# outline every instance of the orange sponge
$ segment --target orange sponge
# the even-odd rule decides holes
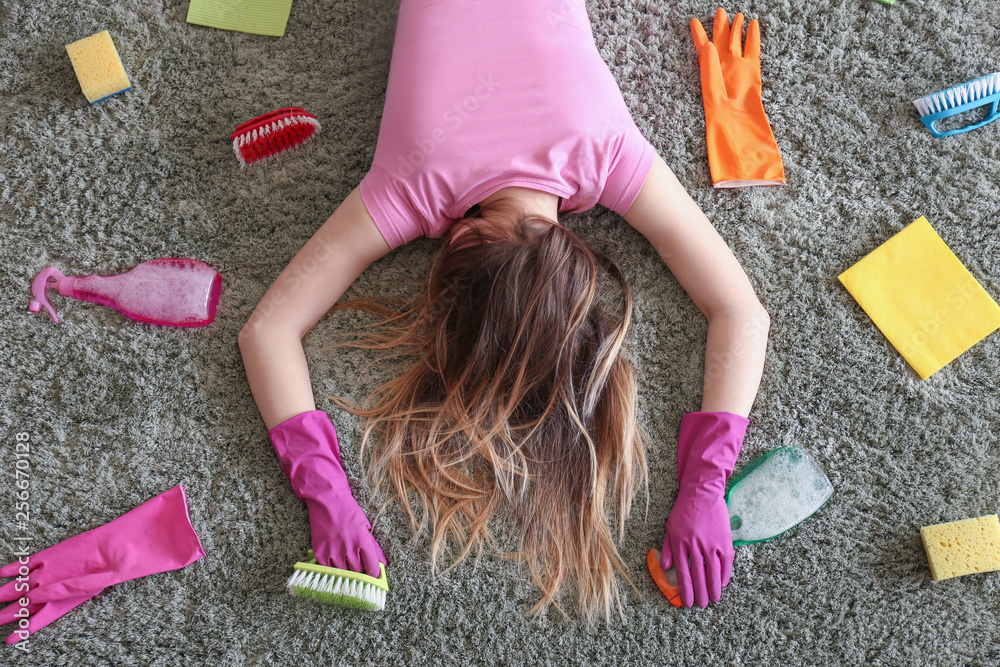
[[[91,104],[128,90],[131,86],[116,48],[107,30],[105,30],[67,45],[66,49],[72,63],[83,92]]]
[[[996,514],[929,526],[921,528],[921,535],[934,581],[939,581],[967,574],[1000,570],[1000,521]]]

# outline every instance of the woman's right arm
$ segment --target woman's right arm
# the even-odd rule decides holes
[[[268,290],[239,334],[238,341],[251,390],[266,427],[270,429],[293,416],[316,409],[302,339],[365,269],[391,250],[361,200],[359,189],[355,188],[285,268]]]

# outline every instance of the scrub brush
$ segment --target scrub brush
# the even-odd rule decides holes
[[[369,611],[380,611],[384,609],[388,590],[388,586],[384,564],[380,563],[380,576],[375,578],[365,574],[318,564],[313,552],[309,550],[309,562],[296,562],[293,573],[286,584],[291,595],[337,606],[361,609]]]
[[[300,108],[292,107],[270,112],[238,126],[231,137],[234,152],[244,168],[308,141],[322,128],[314,116]]]
[[[912,101],[921,116],[921,120],[936,138],[944,137],[976,129],[1000,118],[1000,71]],[[991,105],[985,118],[960,128],[943,131],[938,130],[933,126],[936,121],[987,105]]]

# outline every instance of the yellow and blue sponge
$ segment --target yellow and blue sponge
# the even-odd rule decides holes
[[[1000,570],[1000,521],[996,514],[922,527],[920,531],[930,566],[933,580],[938,581],[968,574]]]
[[[67,45],[66,49],[84,94],[90,103],[95,103],[129,89],[131,85],[116,48],[108,31],[105,30]]]

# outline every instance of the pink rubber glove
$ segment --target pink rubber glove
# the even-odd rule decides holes
[[[386,563],[386,559],[380,547],[372,535],[369,521],[354,499],[342,465],[335,428],[327,414],[319,409],[302,413],[270,429],[269,434],[283,471],[290,482],[297,498],[306,503],[310,521],[313,552],[319,564],[368,574],[376,578],[380,575],[379,563]]]
[[[19,577],[0,587],[0,603],[13,602],[0,612],[0,625],[18,621],[20,627],[5,639],[7,644],[16,643],[56,620],[69,611],[97,595],[108,586],[149,575],[182,568],[204,556],[204,551],[190,520],[183,485],[178,485],[106,524],[70,538],[30,556],[24,557],[0,569],[0,577]],[[21,600],[26,599],[27,605],[22,607]],[[27,628],[21,621],[27,617]]]
[[[664,570],[674,567],[682,603],[687,608],[695,602],[703,608],[721,598],[721,589],[729,584],[734,554],[729,514],[724,498],[726,481],[732,472],[749,422],[747,418],[728,412],[693,412],[682,416],[677,449],[679,488],[678,495],[666,522],[666,530],[660,563]]]

